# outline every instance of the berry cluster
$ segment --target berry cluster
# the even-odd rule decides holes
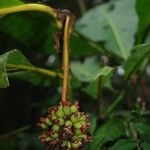
[[[61,104],[58,106],[50,107],[48,110],[48,114],[46,118],[40,118],[40,122],[37,125],[44,129],[44,131],[39,137],[40,141],[48,146],[48,148],[50,148],[54,150],[60,150],[58,149],[67,150],[78,150],[79,148],[83,148],[86,142],[91,141],[91,136],[89,135],[87,135],[87,131],[90,125],[89,119],[89,115],[84,113],[85,112],[79,112],[79,109],[78,102],[74,102],[76,103],[74,105],[70,105],[69,103],[66,105],[65,106]]]

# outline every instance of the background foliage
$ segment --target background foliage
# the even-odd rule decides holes
[[[34,0],[33,2],[42,3],[58,8],[64,9],[65,8],[72,10],[76,15],[76,20],[71,38],[71,67],[72,75],[70,89],[70,101],[78,100],[82,111],[89,112],[91,125],[89,131],[93,136],[93,142],[87,145],[86,150],[131,150],[138,149],[149,150],[150,144],[150,121],[149,119],[150,111],[150,33],[149,29],[150,23],[150,4],[149,0],[111,0],[107,1],[101,0],[86,0],[81,4],[78,0],[74,1],[67,0],[51,1],[38,1]],[[0,116],[0,149],[5,150],[26,150],[30,149],[41,150],[46,148],[37,140],[39,132],[36,126],[39,116],[45,113],[49,106],[57,105],[60,99],[61,87],[61,79],[54,73],[49,76],[39,71],[39,67],[54,71],[61,74],[60,60],[55,51],[54,46],[53,33],[58,30],[53,18],[41,12],[24,12],[22,13],[17,13],[5,16],[1,16],[0,21]],[[23,1],[19,0],[0,0],[0,9],[32,2],[30,0]]]

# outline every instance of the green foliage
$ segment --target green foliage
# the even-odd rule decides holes
[[[96,57],[88,57],[90,58],[86,58],[84,62],[85,63],[76,62],[72,62],[71,68],[72,70],[72,72],[79,80],[89,82],[89,81],[93,81],[97,79],[101,76],[107,76],[111,73],[113,69],[112,68],[107,66],[105,67],[99,68],[99,63]]]
[[[8,75],[14,78],[25,80],[30,82],[36,85],[41,84],[46,85],[44,86],[49,85],[48,75],[49,76],[57,76],[57,73],[53,72],[43,69],[34,67],[20,51],[16,50],[12,50],[0,56],[0,66],[1,64],[0,71],[0,87],[5,87],[9,86],[7,71],[11,71],[12,72]],[[26,70],[26,73],[25,71],[19,72],[17,71],[19,70]]]
[[[96,131],[93,137],[93,142],[90,144],[88,149],[91,150],[97,150],[101,149],[101,148],[103,145],[104,144],[107,142],[112,141],[119,138],[120,136],[124,135],[125,131],[125,125],[123,121],[122,120],[114,119],[116,120],[111,120],[109,121]]]
[[[1,0],[0,7],[1,8],[5,8],[15,6],[17,6],[25,3],[21,2],[23,1],[17,0],[6,0],[8,1],[4,0]]]
[[[114,146],[113,146],[108,150],[134,150],[137,146],[138,142],[136,140],[130,139],[125,140],[123,139],[124,140],[121,139],[117,141]]]
[[[139,43],[143,42],[145,35],[147,32],[149,28],[150,24],[150,17],[149,13],[150,7],[149,0],[144,0],[140,1],[142,0],[137,0],[136,7],[137,13],[139,17],[138,29],[137,34],[137,42]]]
[[[93,135],[96,128],[96,116],[92,114],[90,114],[90,123],[91,125],[89,129],[89,133],[92,135]]]
[[[20,65],[30,66],[33,67],[29,61],[18,51],[17,50],[13,50],[11,51],[6,53],[0,56],[0,62],[1,66],[0,71],[0,83],[3,83],[1,84],[0,85],[1,87],[5,87],[9,86],[8,77],[6,71],[6,66],[7,64]]]
[[[136,32],[136,27],[138,19],[135,10],[135,0],[120,0],[118,1],[113,1],[109,3],[103,5],[97,6],[98,7],[92,9],[87,13],[77,22],[76,26],[76,30],[80,33],[92,40],[95,41],[103,41],[105,42],[105,46],[108,51],[113,53],[125,59],[129,56],[130,52],[130,50],[132,47],[134,43],[134,36]],[[129,10],[125,11],[124,11],[127,7],[128,9]],[[133,17],[128,17],[128,16],[132,16]]]
[[[146,57],[149,57],[150,51],[150,45],[148,44],[146,45],[139,45],[135,46],[132,50],[132,53],[130,57],[126,60],[123,66],[124,66],[125,72],[125,78],[127,79],[135,70],[142,62]]]
[[[148,143],[142,143],[141,146],[143,149],[144,150],[149,150],[150,146],[150,144]]]

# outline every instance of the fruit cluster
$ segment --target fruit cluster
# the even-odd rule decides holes
[[[65,106],[61,104],[58,106],[51,107],[48,109],[48,113],[47,117],[43,118],[44,117],[40,118],[40,122],[37,125],[44,129],[44,131],[39,137],[40,141],[48,146],[48,148],[50,148],[54,150],[60,150],[58,149],[67,150],[77,150],[84,147],[86,142],[91,141],[91,136],[89,135],[87,135],[87,131],[90,126],[89,117],[89,115],[84,113],[85,112],[79,112],[79,109],[78,102],[74,102],[76,103],[74,105],[70,105],[70,103],[66,104]]]

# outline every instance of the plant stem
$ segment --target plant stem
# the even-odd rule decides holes
[[[62,74],[60,73],[56,73],[56,72],[41,68],[37,67],[30,66],[20,65],[10,64],[6,64],[6,67],[9,68],[16,69],[20,69],[30,71],[39,73],[49,76],[54,77],[58,77],[63,78]]]
[[[0,16],[3,16],[13,13],[28,11],[39,11],[44,12],[48,14],[54,18],[57,19],[57,10],[53,8],[52,8],[49,6],[44,5],[40,4],[23,4],[23,5],[8,7],[9,8],[4,8],[0,9]],[[60,29],[61,27],[61,26],[60,22],[57,21],[57,24]]]
[[[112,112],[118,105],[122,100],[124,96],[125,92],[123,91],[122,91],[117,98],[107,109],[105,113],[106,114],[108,114]]]
[[[26,125],[28,126],[25,126],[10,132],[3,135],[0,135],[0,138],[7,138],[8,137],[19,133],[29,129],[33,126],[30,125]]]
[[[86,11],[87,10],[86,5],[84,1],[85,0],[77,0],[77,2],[79,6],[82,16]]]
[[[98,79],[98,89],[97,102],[97,117],[99,118],[101,115],[101,110],[102,112],[101,107],[102,93],[101,89],[102,91],[101,83],[102,85],[101,81],[102,83],[102,79],[101,75]]]
[[[70,26],[71,16],[69,16],[67,15],[66,17],[64,29],[63,42],[64,42],[63,45],[63,63],[64,61],[63,66],[64,71],[63,78],[64,76],[63,81],[62,95],[61,100],[64,105],[65,105],[68,100],[67,94],[68,96],[68,91],[69,75],[70,66],[69,61],[69,48],[70,32]]]

